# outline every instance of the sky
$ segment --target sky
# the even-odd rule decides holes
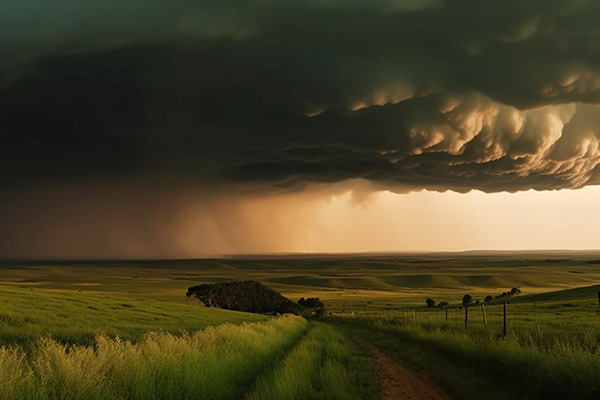
[[[63,0],[59,2],[4,0],[0,24],[0,258],[178,258],[257,253],[389,251],[455,251],[479,249],[598,249],[600,241],[594,234],[600,219],[595,213],[600,187],[600,2],[589,0],[560,1],[386,0],[362,1],[322,0],[203,1],[181,0]]]

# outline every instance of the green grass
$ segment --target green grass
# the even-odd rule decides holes
[[[274,372],[260,380],[248,397],[249,400],[330,400],[377,399],[379,395],[375,374],[369,363],[358,355],[356,347],[340,332],[331,326],[318,323],[294,349]]]
[[[479,399],[484,392],[489,399],[596,399],[600,397],[600,330],[596,286],[518,298],[508,305],[508,336],[502,336],[502,304],[486,305],[488,328],[484,328],[480,306],[470,307],[468,329],[464,330],[464,310],[449,309],[449,321],[445,320],[444,310],[416,308],[415,319],[408,310],[353,313],[331,319],[342,329],[369,339],[415,368],[426,370],[458,399]]]
[[[0,263],[0,283],[23,287],[78,291],[124,297],[157,299],[184,303],[186,288],[202,283],[219,282],[235,280],[258,280],[295,300],[301,297],[321,297],[331,311],[366,309],[388,309],[407,304],[418,306],[429,296],[439,301],[457,302],[465,291],[480,299],[489,294],[494,295],[513,287],[520,287],[525,295],[597,284],[600,280],[600,252],[552,252],[482,253],[416,254],[375,255],[371,254],[263,257],[193,260],[52,262],[13,262],[5,261]]]
[[[0,359],[0,399],[99,398],[207,398],[296,399],[377,398],[373,370],[342,333],[371,342],[412,367],[425,370],[457,399],[527,399],[600,398],[600,389],[595,377],[600,376],[600,321],[597,293],[600,276],[600,254],[556,253],[552,255],[527,253],[496,255],[450,255],[278,257],[246,259],[137,262],[106,262],[0,265]],[[312,323],[206,308],[184,296],[188,287],[201,282],[256,279],[292,298],[320,297],[332,315],[326,323]],[[486,304],[488,328],[484,328],[480,307],[470,308],[468,332],[464,330],[464,310],[450,309],[448,322],[443,310],[424,308],[427,297],[457,305],[466,292],[481,300],[487,295],[495,295],[520,286],[524,294],[509,301],[509,336],[502,338],[502,304]],[[201,336],[205,346],[194,340]]]
[[[596,399],[600,397],[600,384],[597,378],[600,373],[600,359],[598,355],[598,341],[590,336],[574,344],[569,340],[561,340],[557,337],[552,345],[539,346],[534,338],[513,335],[503,338],[426,328],[415,325],[408,327],[376,325],[369,327],[368,336],[386,350],[391,351],[414,367],[427,370],[453,394],[460,399],[478,399],[485,393],[487,398],[504,399],[516,398],[523,399]]]
[[[184,331],[195,331],[211,325],[218,325],[226,322],[235,323],[265,321],[267,317],[255,314],[243,313],[203,307],[198,301],[191,299],[184,303],[162,301],[149,298],[132,298],[65,291],[38,289],[25,289],[17,287],[0,286],[0,344],[18,344],[24,346],[36,341],[40,337],[51,337],[61,342],[72,344],[92,344],[97,333],[113,337],[118,336],[126,340],[137,340],[149,331],[161,331],[177,333]]]
[[[513,302],[547,302],[558,301],[581,300],[590,300],[594,303],[594,307],[597,303],[597,295],[600,290],[600,285],[594,285],[592,286],[575,288],[529,295],[522,296],[515,298]]]
[[[591,335],[600,341],[600,316],[598,310],[598,304],[593,302],[591,298],[567,301],[562,300],[531,303],[525,302],[509,302],[507,308],[508,312],[507,325],[509,332],[520,337],[532,337],[541,342],[553,342],[556,337],[570,340],[576,343],[579,338],[583,338],[587,335]],[[450,332],[464,332],[465,309],[448,308],[448,321],[445,320],[445,311],[441,309],[428,309],[422,306],[417,308],[408,307],[394,310],[376,311],[358,311],[334,314],[343,317],[347,317],[358,322],[367,321],[381,321],[393,324],[401,324],[405,323],[444,330]],[[480,306],[470,306],[468,316],[468,330],[470,334],[499,335],[503,332],[503,307],[501,303],[485,305],[487,328],[484,327],[482,311]],[[413,309],[415,314],[414,322],[412,318]]]
[[[369,364],[343,334],[330,326],[294,317],[273,318],[260,315],[206,308],[193,300],[184,303],[163,301],[150,298],[131,298],[93,293],[0,286],[0,399],[238,399],[247,396],[253,399],[372,399],[378,396],[376,378]]]
[[[49,399],[90,400],[127,399],[234,399],[263,400],[376,399],[379,395],[375,373],[360,352],[342,333],[332,326],[289,316],[272,319],[266,322],[236,325],[224,324],[192,333],[177,336],[169,333],[148,333],[135,342],[99,335],[91,346],[67,345],[51,339],[39,339],[35,347],[26,352],[17,347],[0,347],[0,399],[44,400]]]
[[[244,396],[254,380],[284,355],[302,337],[308,326],[306,321],[298,317],[282,317],[268,322],[236,325],[226,324],[178,337],[168,333],[149,333],[136,343],[101,336],[97,337],[93,346],[67,346],[50,339],[40,339],[35,350],[27,354],[17,348],[0,347],[0,399],[148,399],[238,399]]]

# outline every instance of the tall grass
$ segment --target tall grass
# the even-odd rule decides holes
[[[178,333],[183,330],[194,331],[213,325],[225,323],[259,322],[267,320],[267,316],[204,307],[196,300],[190,300],[182,303],[162,301],[142,297],[132,298],[94,294],[82,292],[39,289],[27,289],[0,285],[0,345],[8,345],[35,346],[39,337],[51,337],[63,343],[85,345],[92,345],[97,334],[102,333],[113,338],[117,336],[135,342],[150,330]],[[180,295],[185,299],[185,289]]]
[[[528,303],[508,304],[508,331],[512,338],[522,341],[524,346],[533,346],[541,350],[554,348],[557,341],[576,347],[583,347],[592,352],[600,352],[600,319],[598,315],[598,300],[583,299],[568,302],[560,301],[547,302],[535,305]],[[481,336],[492,340],[502,335],[503,327],[503,307],[501,303],[485,305],[487,328],[484,328],[481,307],[471,306],[468,316],[468,329],[465,333],[464,323],[465,311],[453,308],[448,310],[448,321],[445,320],[445,310],[435,308],[431,309],[422,307],[415,310],[415,318],[413,319],[411,309],[345,313],[338,315],[348,320],[355,320],[360,323],[368,322],[373,324],[401,325],[406,327],[417,326],[421,329],[442,331],[451,334],[467,335],[475,337]]]
[[[597,351],[598,343],[592,334],[583,335],[576,340],[555,336],[552,341],[547,337],[546,341],[540,343],[539,338],[525,333],[511,334],[506,337],[476,334],[472,335],[462,332],[412,326],[392,329],[408,342],[426,349],[434,353],[444,355],[473,374],[495,381],[520,398],[537,399],[600,399],[600,356]]]
[[[376,381],[376,377],[368,362],[358,356],[357,351],[343,334],[331,326],[323,324],[317,324],[290,353],[277,369],[259,381],[248,397],[248,400],[309,400],[328,399],[332,400],[373,399],[379,397]]]
[[[429,371],[457,397],[467,399],[479,399],[484,392],[488,398],[553,399],[600,399],[600,344],[596,332],[580,332],[568,336],[547,332],[541,337],[528,329],[514,329],[506,337],[480,329],[466,331],[442,323],[420,322],[399,323],[393,319],[353,318],[343,328],[351,330],[353,326],[362,326],[368,329],[363,335],[370,335],[370,340],[376,340],[380,346],[397,354],[410,364]]]
[[[94,346],[66,345],[51,339],[40,339],[35,349],[28,354],[18,348],[0,347],[0,399],[209,399],[241,398],[259,374],[287,352],[307,330],[308,322],[296,317],[282,317],[268,322],[237,325],[226,324],[189,334],[178,336],[168,333],[149,333],[136,343],[97,335]]]

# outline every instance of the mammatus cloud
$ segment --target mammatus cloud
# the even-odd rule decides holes
[[[467,192],[475,188],[487,192],[563,189],[600,184],[600,3],[592,0],[563,0],[506,2],[462,0],[293,1],[195,0],[78,1],[4,0],[0,18],[0,254],[27,254],[30,243],[39,243],[37,254],[59,256],[70,244],[81,256],[102,254],[110,247],[118,254],[187,254],[204,237],[205,253],[271,249],[261,238],[284,237],[259,230],[240,229],[237,222],[273,209],[282,226],[291,226],[286,206],[308,221],[306,209],[280,197],[277,207],[261,197],[311,193],[303,202],[314,205],[315,192],[323,198],[351,188],[358,204],[376,190],[403,192],[422,190]],[[301,243],[305,239],[273,227],[273,232],[286,232],[285,243]],[[248,213],[243,198],[260,205]]]
[[[251,190],[294,190],[312,182],[335,182],[360,178],[394,190],[425,189],[467,191],[474,188],[489,191],[572,188],[598,183],[600,176],[598,146],[600,138],[600,4],[592,1],[528,1],[511,4],[466,1],[286,2],[147,2],[128,4],[75,3],[50,9],[40,3],[38,8],[11,1],[3,18],[0,48],[7,57],[1,68],[4,78],[0,98],[0,127],[2,179],[7,182],[112,176],[131,178],[155,174],[187,177],[191,180],[242,187]]]

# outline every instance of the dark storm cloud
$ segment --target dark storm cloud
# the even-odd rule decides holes
[[[1,180],[12,185],[48,180],[127,179],[150,176],[176,177],[203,185],[231,185],[252,190],[296,190],[312,182],[331,183],[360,177],[393,190],[427,189],[466,191],[476,188],[486,191],[573,188],[600,182],[600,3],[594,1],[502,2],[448,1],[224,1],[62,2],[56,6],[10,0],[0,18],[0,130]]]

